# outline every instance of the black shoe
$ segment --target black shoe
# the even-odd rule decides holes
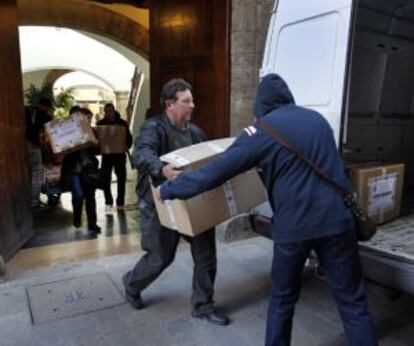
[[[141,297],[140,294],[134,295],[130,294],[125,288],[125,297],[132,307],[138,310],[145,308]]]
[[[76,220],[78,219],[74,220],[73,219],[73,223],[74,227],[79,228],[80,228],[81,224],[81,220]]]
[[[100,234],[101,232],[101,227],[99,227],[99,226],[95,224],[95,225],[88,227],[88,230],[97,234]]]
[[[87,233],[87,238],[89,239],[93,239],[97,238],[97,232],[93,230],[88,230]]]
[[[192,312],[192,317],[202,319],[214,324],[225,326],[223,325],[227,325],[231,322],[227,316],[219,314],[214,310],[206,312]]]

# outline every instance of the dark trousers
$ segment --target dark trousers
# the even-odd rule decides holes
[[[146,252],[137,263],[133,269],[124,275],[123,282],[126,289],[131,295],[137,295],[148,286],[173,262],[178,244],[181,235],[175,231],[164,228],[160,225],[158,217],[154,208],[148,206],[144,208],[140,208],[142,217],[140,225],[141,227],[141,243],[142,247]],[[205,312],[213,309],[214,284],[216,273],[216,254],[215,233],[214,228],[193,238],[183,236],[190,244],[194,265],[191,303],[194,312]]]
[[[82,212],[83,204],[85,200],[87,220],[89,229],[96,225],[97,220],[96,207],[95,192],[95,188],[83,182],[78,174],[71,175],[71,186],[72,200],[74,223],[80,223]]]
[[[281,244],[275,243],[272,271],[272,287],[269,301],[266,336],[266,346],[281,346],[290,345],[292,324],[295,304],[299,298],[301,274],[305,262],[311,250],[314,249],[318,257],[329,285],[336,301],[342,320],[348,345],[357,346],[366,346],[377,345],[373,324],[364,292],[363,279],[355,236],[354,232],[345,232],[337,235],[324,237],[302,242]]]
[[[126,171],[126,154],[106,154],[102,156],[102,169],[104,177],[105,183],[104,189],[105,203],[107,205],[113,205],[113,197],[111,191],[111,181],[112,171],[114,168],[117,179],[117,195],[116,204],[119,206],[123,206],[125,202]]]

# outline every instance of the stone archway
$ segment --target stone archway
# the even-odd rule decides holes
[[[25,26],[29,25],[38,26],[53,26],[64,27],[98,34],[116,41],[138,53],[148,60],[149,54],[149,31],[145,26],[134,20],[117,12],[92,2],[84,0],[18,0],[19,21],[19,25]]]

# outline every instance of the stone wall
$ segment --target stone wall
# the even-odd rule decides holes
[[[232,0],[231,49],[231,78],[230,105],[231,135],[237,135],[241,130],[252,122],[252,105],[262,59],[266,37],[271,11],[275,0]]]

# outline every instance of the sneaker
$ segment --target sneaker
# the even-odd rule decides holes
[[[212,311],[202,312],[192,312],[192,317],[200,319],[205,320],[210,323],[224,326],[229,324],[230,322],[229,318],[227,316],[217,313],[217,311],[213,310]]]
[[[107,214],[111,214],[113,210],[112,205],[106,205],[105,208],[105,213]]]

